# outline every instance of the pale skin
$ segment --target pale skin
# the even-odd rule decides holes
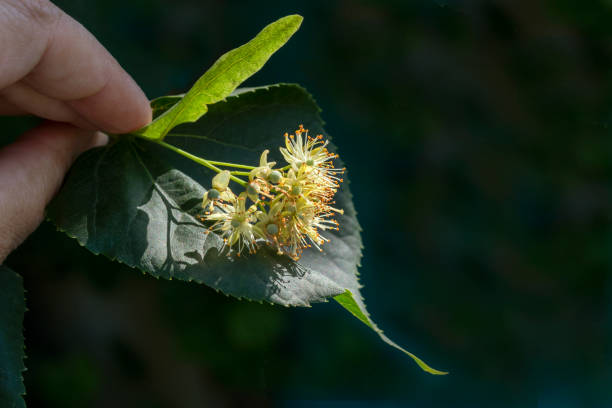
[[[106,142],[104,133],[124,133],[140,128],[151,121],[151,111],[145,94],[109,53],[84,27],[46,0],[0,0],[0,115],[33,115],[49,120],[20,136],[14,143],[0,150],[0,264],[44,219],[45,207],[57,192],[67,171],[78,155],[88,149]]]

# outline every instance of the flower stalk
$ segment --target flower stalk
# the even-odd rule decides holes
[[[230,163],[220,162],[215,162],[196,156],[177,147],[169,144],[163,141],[159,140],[154,142],[166,148],[187,158],[212,170],[220,174],[223,170],[216,166],[218,165],[232,167],[244,168],[248,168],[251,166],[235,165]],[[230,175],[230,179],[234,181],[244,187],[246,187],[246,182],[236,176]]]

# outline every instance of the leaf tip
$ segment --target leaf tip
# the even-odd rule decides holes
[[[300,27],[303,21],[303,17],[298,14],[292,14],[294,15],[289,15],[281,18],[275,22],[271,24],[277,27],[281,27],[285,30],[288,35],[285,41],[295,33]]]
[[[450,373],[448,372],[435,369],[429,366],[423,361],[419,358],[411,353],[405,351],[405,353],[409,355],[417,364],[422,370],[431,374],[436,375],[446,375]]]
[[[383,341],[407,355],[424,371],[434,375],[447,375],[448,372],[435,369],[429,366],[422,360],[415,355],[409,352],[391,340],[383,333],[381,329],[376,326],[367,313],[364,306],[360,307],[355,300],[355,298],[350,290],[346,288],[345,292],[334,297],[337,302],[354,316],[378,334]]]
[[[284,17],[280,19],[283,20],[284,20],[296,26],[296,28],[300,26],[303,21],[303,17],[301,15],[297,14],[293,14]]]

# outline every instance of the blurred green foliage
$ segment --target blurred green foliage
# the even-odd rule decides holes
[[[85,251],[46,224],[9,258],[8,265],[24,274],[30,309],[26,316],[28,402],[33,406],[70,406],[76,400],[89,406],[147,406],[170,407],[228,406],[518,406],[563,407],[612,405],[612,286],[609,273],[612,269],[612,139],[610,133],[612,98],[612,3],[604,0],[584,2],[550,0],[545,2],[352,0],[243,2],[187,0],[175,1],[60,0],[56,3],[91,30],[152,97],[185,90],[219,55],[251,38],[266,22],[293,12],[305,16],[301,31],[246,86],[289,81],[303,84],[316,98],[349,171],[365,244],[361,278],[371,314],[389,334],[435,367],[451,370],[445,378],[426,376],[405,357],[385,347],[366,329],[332,304],[292,310],[231,300],[207,288],[178,282],[157,281]],[[16,127],[6,135],[16,136],[25,124],[4,119]]]

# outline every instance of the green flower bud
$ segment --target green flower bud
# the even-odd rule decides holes
[[[298,184],[294,184],[291,189],[291,194],[294,195],[298,195],[302,193],[302,186],[301,186]]]
[[[211,199],[218,199],[220,196],[220,192],[217,190],[213,188],[212,188],[208,190],[208,198]]]
[[[280,182],[282,178],[282,175],[280,171],[276,170],[274,170],[269,174],[268,179],[271,183],[276,184]]]
[[[266,226],[266,231],[271,235],[275,235],[279,232],[277,231],[279,230],[277,225],[273,223],[271,223]]]
[[[255,184],[248,184],[246,188],[247,195],[249,195],[249,197],[253,195],[257,196],[260,190],[258,186]]]
[[[248,196],[253,202],[257,202],[259,199],[258,195],[260,191],[260,189],[258,185],[253,183],[249,183],[246,188],[246,192]]]

